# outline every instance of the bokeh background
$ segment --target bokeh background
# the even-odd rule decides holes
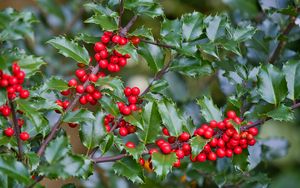
[[[18,45],[23,48],[29,53],[35,54],[43,57],[47,64],[42,71],[46,76],[55,75],[63,76],[67,79],[72,75],[77,65],[60,55],[50,46],[45,43],[54,36],[65,35],[71,38],[82,34],[101,35],[101,30],[97,26],[83,23],[92,13],[85,11],[82,5],[88,1],[70,0],[0,0],[0,10],[10,7],[19,10],[25,10],[33,12],[39,21],[35,26],[35,34],[33,40],[28,38],[24,41],[19,41]],[[260,138],[283,137],[289,141],[289,147],[286,156],[261,164],[272,180],[271,187],[300,187],[300,130],[299,121],[300,113],[296,111],[296,123],[286,123],[271,121],[267,122],[261,129]],[[255,0],[161,0],[161,3],[168,18],[172,19],[180,16],[184,13],[198,11],[204,14],[213,14],[226,13],[231,17],[233,22],[241,21],[244,19],[249,19],[253,22],[258,23],[262,21],[265,15],[261,7],[262,2]],[[195,103],[195,99],[207,94],[211,94],[213,99],[219,106],[223,106],[226,102],[226,93],[232,89],[230,85],[222,80],[218,73],[210,76],[192,79],[172,73],[170,73],[165,76],[170,86],[167,91],[173,98],[180,105],[197,120],[199,117],[199,110]],[[75,182],[78,187],[137,187],[123,179],[105,171],[110,168],[111,164],[104,164],[96,167],[96,173],[89,180],[82,182],[73,179],[63,180],[43,180],[42,184],[48,187],[59,187],[64,184],[70,182]],[[131,86],[136,85],[143,89],[147,87],[149,81],[153,75],[144,62],[132,63],[118,74]],[[85,149],[80,143],[77,129],[73,129],[65,128],[69,132],[74,152],[85,153]],[[172,179],[172,184],[162,184],[149,182],[141,187],[174,187],[174,183],[178,187],[187,187],[183,179]],[[143,24],[152,28],[154,36],[159,32],[160,26],[156,20],[145,18],[139,18],[136,25]],[[124,14],[124,23],[130,19],[131,14]],[[36,80],[40,80],[41,74],[36,76]],[[279,4],[284,2],[280,0],[275,0]]]

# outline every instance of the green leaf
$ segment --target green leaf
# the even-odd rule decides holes
[[[115,48],[116,51],[123,55],[128,54],[130,54],[132,57],[132,55],[137,53],[136,51],[136,47],[130,42],[129,42],[125,45],[117,45]]]
[[[153,18],[163,15],[163,11],[161,7],[158,2],[159,1],[153,0],[128,0],[124,2],[124,8],[131,10],[135,13],[139,15],[143,15],[149,16]]]
[[[124,147],[125,151],[126,150],[137,162],[138,160],[141,156],[144,151],[145,147],[145,144],[141,143],[134,148],[129,148],[125,146]]]
[[[118,26],[116,18],[117,15],[116,14],[108,15],[110,16],[106,15],[97,14],[91,17],[87,20],[86,19],[85,23],[91,23],[95,24],[100,25],[103,30],[109,31],[113,31],[118,30]]]
[[[68,83],[64,80],[60,78],[56,77],[51,77],[46,83],[47,90],[48,89],[53,90],[57,90],[62,91],[67,90],[69,88]]]
[[[167,175],[168,173],[172,171],[172,167],[173,165],[177,160],[176,154],[175,153],[171,153],[167,155],[159,153],[160,152],[156,152],[152,154],[152,159],[151,159],[155,173],[162,179],[164,179]]]
[[[105,5],[105,7],[98,3],[97,4],[95,3],[87,3],[83,5],[85,6],[84,7],[87,9],[92,10],[96,13],[105,15],[109,16],[110,15],[116,16],[114,15],[118,14],[107,7]]]
[[[54,1],[42,0],[37,0],[37,2],[42,9],[47,13],[53,14],[54,15],[63,20],[65,20],[64,13],[63,15],[62,7]]]
[[[209,139],[205,139],[199,136],[196,136],[192,138],[191,137],[190,142],[192,150],[192,156],[193,158],[199,154],[203,149],[204,146],[210,141]]]
[[[288,93],[288,98],[294,101],[296,99],[300,97],[300,82],[299,84],[300,76],[300,61],[298,60],[290,60],[285,64],[283,66],[283,72],[284,72],[287,83]]]
[[[105,96],[103,96],[99,101],[101,105],[104,110],[105,111],[111,114],[116,117],[119,115],[119,110],[116,104],[112,101],[111,97]]]
[[[108,151],[109,151],[109,150],[114,143],[114,137],[115,138],[113,134],[106,134],[104,138],[102,139],[104,140],[101,140],[100,148],[102,152],[102,156],[103,155]],[[117,142],[115,143],[116,145],[117,143]]]
[[[151,92],[155,93],[159,93],[166,89],[166,87],[167,89],[169,85],[167,81],[163,79],[159,80],[157,80],[152,83],[150,89]]]
[[[41,59],[43,58],[31,56],[24,56],[23,58],[19,60],[19,64],[22,70],[26,73],[26,77],[28,78],[32,76],[37,72],[38,72],[41,66],[47,64]]]
[[[76,43],[77,42],[67,40],[65,37],[56,37],[56,38],[49,40],[47,43],[51,44],[54,47],[59,50],[59,54],[60,53],[66,57],[69,57],[73,59],[77,62],[79,63],[83,63],[88,66],[90,57],[88,51],[87,52],[86,48],[82,47]]]
[[[92,112],[84,109],[79,109],[81,110],[71,111],[73,112],[68,112],[68,113],[64,115],[63,120],[63,122],[70,123],[68,122],[73,123],[79,123],[87,121],[91,121],[95,120],[95,117]]]
[[[220,16],[210,16],[206,17],[204,22],[207,24],[206,33],[207,36],[210,41],[214,41],[218,38],[222,31],[222,17]]]
[[[209,62],[200,60],[201,59],[188,58],[184,57],[182,58],[176,58],[173,62],[170,68],[171,71],[175,71],[187,76],[191,76],[192,77],[209,75],[213,73],[213,70],[211,65]]]
[[[294,118],[294,113],[291,108],[284,105],[280,105],[280,106],[275,109],[276,110],[271,111],[266,114],[269,118],[270,117],[275,120],[280,121],[289,121],[289,122],[293,121],[295,117]]]
[[[133,125],[136,126],[142,130],[143,130],[143,122],[141,113],[137,112],[132,112],[134,113],[129,114],[131,115],[125,116],[122,118],[127,122],[131,122],[129,123]]]
[[[38,111],[37,110],[28,100],[18,99],[16,102],[19,110],[23,111],[26,116],[27,117],[28,117],[35,127],[38,132],[43,134],[44,135],[49,131],[48,120]]]
[[[6,105],[7,99],[6,91],[1,89],[0,90],[0,106],[4,105],[5,103]]]
[[[202,14],[197,12],[193,12],[193,13],[186,14],[182,16],[182,23],[183,21],[182,30],[183,38],[187,41],[191,41],[196,39],[199,38],[203,31],[204,26],[203,23],[203,16]]]
[[[20,162],[16,161],[17,160],[13,157],[2,157],[1,155],[0,160],[0,172],[1,172],[11,178],[21,183],[23,183],[28,184],[30,181],[30,176],[28,171],[24,165]]]
[[[204,96],[203,99],[198,100],[197,103],[201,108],[201,113],[207,122],[211,121],[212,120],[221,121],[222,119],[222,114],[219,108],[215,106],[211,98],[212,97],[208,97]]]
[[[119,98],[120,99],[124,101],[126,101],[126,97],[125,99],[123,91],[124,87],[123,82],[120,78],[107,76],[106,77],[100,78],[98,80],[95,84],[95,86],[101,86],[105,88],[110,88],[108,89],[112,90],[113,94]]]
[[[234,155],[232,159],[232,162],[236,169],[237,168],[238,170],[245,171],[246,171],[248,167],[249,163],[248,158],[248,149],[244,149],[242,153],[238,155]]]
[[[46,110],[46,111],[53,110],[61,110],[61,108],[55,101],[51,100],[41,97],[31,97],[30,100],[30,102],[35,109],[39,111]]]
[[[142,26],[138,28],[131,33],[128,33],[132,36],[142,37],[145,38],[149,39],[153,41],[154,40],[153,35],[151,29],[152,28],[146,28],[143,26]]]
[[[167,128],[172,136],[179,136],[182,132],[183,120],[182,122],[181,116],[177,111],[175,104],[167,100],[162,100],[157,102],[159,112],[163,123]]]
[[[182,40],[182,21],[178,19],[170,20],[169,20],[165,18],[162,23],[161,28],[160,35],[161,33],[162,42],[169,45],[179,47]]]
[[[246,27],[242,27],[240,28],[234,29],[233,36],[232,36],[234,41],[236,41],[240,42],[245,41],[251,39],[254,34],[255,34],[256,30],[253,26],[249,25],[244,26]]]
[[[79,33],[79,34],[75,36],[75,40],[78,41],[80,41],[91,44],[95,44],[96,42],[100,42],[99,41],[100,36],[93,36],[86,33]]]
[[[40,162],[40,158],[36,153],[32,152],[29,152],[25,154],[25,156],[28,166],[30,169],[32,171],[37,169]]]
[[[52,164],[60,161],[70,150],[70,146],[68,140],[68,138],[64,136],[59,136],[61,137],[58,137],[52,141],[50,142],[45,151],[45,157],[48,163]]]
[[[284,100],[287,94],[287,86],[285,78],[283,72],[274,66],[269,64],[269,65],[262,67],[259,73],[259,84],[258,88],[261,98],[269,103],[277,105],[282,101]]]
[[[142,117],[143,117],[143,130],[139,132],[139,134],[138,135],[143,142],[145,144],[153,142],[156,138],[160,131],[160,125],[161,121],[160,114],[159,115],[157,104],[153,102],[150,102],[145,105]]]
[[[146,61],[151,70],[155,72],[159,71],[164,65],[164,53],[162,49],[155,45],[140,43],[139,46],[138,52]]]
[[[117,161],[113,166],[112,168],[113,168],[115,173],[121,176],[123,176],[127,178],[133,182],[134,183],[144,183],[144,177],[142,169],[140,165],[134,160],[130,157],[126,157],[121,160]]]
[[[82,144],[89,149],[91,149],[99,145],[101,141],[102,136],[106,133],[104,127],[104,118],[105,114],[102,112],[97,112],[95,116],[95,120],[93,121],[84,121],[80,127],[79,129],[79,133]]]

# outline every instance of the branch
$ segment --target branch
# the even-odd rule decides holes
[[[273,118],[269,117],[268,117],[260,120],[258,120],[252,124],[245,126],[241,127],[240,130],[243,131],[247,130],[253,127],[256,127],[263,124],[267,121]],[[291,106],[291,109],[294,110],[298,108],[300,108],[300,101],[299,103],[295,103],[295,104]]]
[[[18,148],[18,156],[19,160],[22,160],[23,156],[23,150],[22,143],[20,139],[20,128],[18,124],[16,113],[16,112],[13,101],[9,100],[10,107],[12,112],[13,128],[14,129],[17,142]]]
[[[165,66],[158,72],[156,74],[151,82],[148,86],[143,92],[140,96],[142,96],[149,92],[150,89],[154,82],[161,79],[163,76],[163,75],[167,73],[169,68],[171,64],[171,62],[173,59],[171,58]]]
[[[101,157],[94,159],[94,162],[97,163],[112,162],[119,160],[129,155],[127,154],[118,154],[120,155],[113,156]]]
[[[134,15],[125,27],[120,30],[120,35],[122,36],[126,36],[127,33],[137,19],[138,16],[136,15]]]
[[[121,32],[122,28],[122,18],[124,11],[124,0],[120,0],[120,4],[119,17],[118,24],[119,32]]]
[[[169,48],[175,50],[177,50],[177,47],[165,44],[164,44],[157,42],[148,41],[144,39],[140,39],[140,41],[146,43],[155,45],[160,46],[165,48]]]
[[[270,64],[274,64],[278,58],[282,49],[285,47],[286,43],[286,41],[282,40],[280,40],[280,41],[277,45],[271,56],[269,58],[269,62]],[[284,28],[281,34],[281,36],[285,36],[289,34],[289,33],[295,25],[295,21],[296,17],[290,17],[290,21],[288,25]]]
[[[47,137],[43,142],[37,153],[40,157],[43,154],[49,142],[54,138],[56,134],[59,130],[62,123],[63,117],[63,115],[61,115],[59,119],[54,125],[51,130],[50,134]],[[76,96],[65,111],[64,114],[68,113],[70,111],[74,108],[82,94],[77,94]],[[99,70],[99,65],[97,64],[93,69],[91,73],[92,74],[96,74]],[[90,82],[88,79],[83,85],[85,89],[86,88]]]

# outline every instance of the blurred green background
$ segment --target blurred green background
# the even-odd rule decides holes
[[[32,0],[0,0],[0,9],[4,9],[8,7],[12,7],[18,10],[25,10],[33,12],[39,20],[35,25],[35,34],[33,40],[29,38],[24,41],[18,41],[18,46],[22,47],[29,53],[35,54],[43,57],[48,64],[42,71],[47,75],[57,75],[64,76],[67,80],[73,73],[76,65],[60,55],[50,46],[45,43],[47,41],[57,35],[65,35],[71,38],[83,33],[101,36],[101,31],[97,26],[82,23],[92,14],[84,10],[82,4],[88,1],[70,0],[40,0],[36,1]],[[271,187],[300,187],[300,127],[299,125],[300,113],[296,111],[297,117],[297,121],[293,124],[271,121],[262,126],[259,138],[281,137],[286,138],[289,142],[289,148],[286,156],[261,164],[259,168],[266,172],[272,180]],[[161,3],[168,18],[175,19],[184,13],[198,11],[207,14],[211,14],[226,13],[231,16],[233,22],[239,22],[249,18],[251,22],[259,24],[263,19],[265,15],[261,7],[262,2],[252,0],[161,0]],[[217,74],[211,76],[192,79],[172,73],[165,75],[169,83],[168,93],[189,113],[197,120],[199,117],[199,111],[195,104],[195,99],[208,93],[211,94],[214,100],[219,106],[223,106],[226,102],[226,95],[230,89],[230,85],[223,82],[221,77]],[[110,187],[114,185],[120,187],[134,187],[124,179],[115,177],[103,170],[111,167],[110,164],[106,164],[97,166],[96,173],[87,181],[81,182],[71,179],[63,181],[57,180],[45,180],[41,183],[47,187],[57,187],[69,182],[76,182],[77,186],[90,187]],[[132,63],[118,74],[131,86],[136,85],[142,88],[146,88],[153,74],[148,68],[144,62],[139,63]],[[77,129],[67,129],[71,136],[72,145],[75,152],[85,152],[85,148],[80,144]],[[192,184],[185,184],[184,180],[177,179],[172,179],[173,184],[167,184],[168,180],[162,184],[153,184],[148,182],[144,187],[174,187],[174,184],[179,187],[188,187]],[[138,19],[137,25],[141,24],[151,27],[154,35],[159,31],[160,27],[157,21],[142,17]],[[130,14],[125,14],[123,23],[127,22],[131,16]],[[278,5],[285,1],[277,0]],[[37,74],[36,79],[42,81],[38,76],[42,76]],[[92,49],[92,45],[88,47]]]

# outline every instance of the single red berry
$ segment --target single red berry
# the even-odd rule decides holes
[[[17,78],[17,79],[22,80],[24,79],[26,75],[24,71],[21,71],[15,75]]]
[[[252,128],[249,128],[248,133],[249,133],[254,136],[258,135],[258,131],[259,133],[258,128],[254,127],[250,127]]]
[[[99,100],[102,96],[101,92],[96,90],[92,93],[92,97],[96,100]]]
[[[201,153],[196,156],[198,157],[196,157],[198,162],[205,162],[206,160],[206,154],[202,153]]]
[[[136,104],[138,100],[136,96],[129,96],[128,98],[128,102],[131,104]]]
[[[206,131],[204,132],[204,136],[207,140],[208,139],[212,138],[213,134],[213,132],[211,131]]]
[[[211,147],[216,147],[218,144],[218,139],[217,138],[213,138],[209,143]]]
[[[9,127],[8,129],[7,127],[4,131],[4,134],[9,137],[13,136],[14,135],[14,131],[13,128]]]
[[[1,112],[4,117],[6,117],[10,115],[11,113],[11,111],[9,107],[4,107]]]
[[[218,122],[214,120],[210,121],[210,127],[212,128],[216,128],[218,124]]]
[[[131,94],[135,96],[138,96],[140,93],[140,89],[138,87],[135,87],[131,88]]]
[[[65,101],[62,103],[62,107],[65,109],[67,109],[67,108],[69,105],[69,101],[65,100],[67,101]]]
[[[176,137],[174,136],[169,136],[168,139],[168,141],[170,144],[175,143],[176,139]]]
[[[68,125],[70,128],[74,128],[77,127],[78,124],[76,123],[68,123]]]
[[[133,125],[127,127],[128,133],[135,133],[136,131],[136,127]]]
[[[79,100],[80,104],[83,105],[87,104],[88,100],[87,102],[86,96],[81,96]]]
[[[217,145],[220,149],[221,148],[225,147],[225,143],[223,139],[219,139]]]
[[[182,148],[183,152],[184,150],[185,156],[186,156],[190,154],[191,150],[191,146],[187,143],[183,143]]]
[[[162,131],[165,136],[170,136],[170,134],[167,128],[165,126],[164,128],[163,126]]]
[[[30,94],[28,90],[22,90],[19,94],[20,98],[24,99],[28,98]]]
[[[67,96],[72,92],[68,89],[64,91],[61,91],[61,93],[63,96]]]
[[[97,82],[98,78],[98,76],[94,74],[90,74],[89,76],[89,80],[92,82]]]
[[[171,153],[172,149],[170,144],[166,142],[161,145],[160,146],[161,151],[165,154],[167,154]]]
[[[118,63],[119,57],[115,56],[111,56],[110,59],[110,63],[115,64],[117,64]]]
[[[88,95],[84,95],[86,96],[86,100],[89,102],[95,101],[94,100],[94,99],[91,94],[86,94]]]
[[[256,141],[255,139],[250,139],[252,140],[248,140],[248,144],[251,146],[255,145]]]
[[[93,93],[95,91],[95,87],[92,85],[88,85],[85,90],[87,93]]]
[[[130,104],[129,107],[131,110],[132,111],[136,111],[138,109],[136,105],[134,104]]]
[[[190,138],[190,134],[186,132],[183,132],[179,137],[179,141],[184,142],[188,141]]]
[[[234,148],[233,152],[236,154],[241,154],[242,152],[242,148],[239,146],[238,146]]]
[[[181,164],[179,158],[173,165],[173,167],[177,168],[180,167]]]
[[[106,49],[106,47],[103,43],[99,42],[96,42],[94,46],[94,50],[95,52],[99,52],[105,49]]]
[[[140,42],[140,38],[135,36],[131,37],[131,43],[134,45],[138,45]]]
[[[132,142],[128,141],[125,145],[126,147],[131,148],[135,148],[135,144]]]
[[[71,79],[68,83],[69,87],[76,87],[77,85],[77,81],[75,79]]]
[[[100,68],[105,69],[108,67],[108,61],[105,59],[103,59],[98,62]]]
[[[84,75],[83,77],[79,79],[82,83],[88,80],[89,76],[88,78],[88,75]]]
[[[105,31],[103,34],[109,37],[113,36],[113,32],[109,31]]]
[[[79,78],[81,78],[86,75],[86,73],[84,69],[78,69],[75,71],[75,75]]]
[[[211,148],[209,144],[207,144],[203,147],[203,151],[207,153],[211,152]]]
[[[131,113],[131,109],[127,106],[126,106],[121,109],[121,113],[124,115],[130,115]]]
[[[118,65],[122,67],[126,66],[127,65],[127,61],[126,58],[120,57],[118,61]]]
[[[124,93],[126,97],[129,97],[131,94],[131,88],[130,87],[126,87],[124,90]]]
[[[6,87],[10,84],[9,83],[7,79],[4,79],[0,80],[0,86],[2,87]]]
[[[119,132],[120,136],[124,136],[123,137],[128,135],[128,130],[124,127],[120,127]]]
[[[25,141],[29,139],[30,137],[30,135],[26,132],[21,132],[20,135],[20,139],[23,141]]]
[[[216,151],[217,157],[222,158],[226,156],[226,152],[225,149],[221,148],[218,148]]]
[[[151,148],[149,151],[150,156],[151,155],[156,152],[158,152],[158,149],[156,148]]]
[[[12,76],[9,78],[9,83],[10,85],[14,85],[18,83],[18,79],[16,77]]]
[[[76,90],[76,92],[80,94],[84,93],[85,90],[83,85],[77,85]]]
[[[106,43],[105,44],[109,42],[110,40],[110,36],[106,35],[103,35],[101,38],[102,43]]]
[[[99,54],[101,58],[102,59],[106,59],[108,56],[108,51],[107,50],[103,50],[99,52]]]
[[[117,105],[119,109],[121,109],[126,106],[125,105],[123,102],[117,102]]]
[[[142,166],[146,165],[145,164],[145,160],[141,157],[140,159],[139,157],[139,164]]]
[[[115,72],[116,68],[116,65],[114,64],[108,64],[107,69],[109,72]]]
[[[123,37],[120,38],[118,43],[120,44],[118,45],[126,45],[127,43],[127,39]]]
[[[214,161],[218,158],[217,157],[216,153],[212,152],[210,152],[207,157],[210,161]]]
[[[166,142],[165,140],[161,139],[157,139],[155,142],[158,147],[159,145],[159,147]]]
[[[112,38],[112,42],[115,43],[119,43],[119,42],[121,38],[119,35],[114,35]]]
[[[226,151],[226,157],[230,158],[231,157],[233,156],[233,151],[230,149],[226,149],[225,153]]]
[[[184,158],[185,155],[183,150],[179,149],[176,151],[176,155],[178,159],[180,159]]]
[[[226,114],[228,118],[233,119],[236,117],[236,113],[232,110],[229,111],[228,110]]]

